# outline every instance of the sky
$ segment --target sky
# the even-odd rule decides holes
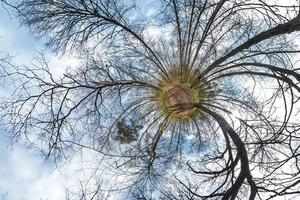
[[[10,142],[10,137],[9,133],[0,128],[0,199],[19,200],[47,200],[60,200],[65,198],[65,177],[56,170],[54,164],[49,160],[45,160],[38,152],[33,149],[28,149],[20,143],[17,143],[12,146]],[[39,51],[45,51],[44,42],[36,39],[32,35],[25,27],[21,27],[17,21],[12,19],[4,9],[0,5],[0,52],[5,52],[14,57],[14,62],[18,64],[30,64],[34,55]],[[46,55],[52,62],[62,64],[60,65],[51,65],[54,66],[70,66],[75,65],[77,60],[70,56],[59,57],[55,56],[50,52],[46,50]],[[0,78],[0,97],[8,93],[7,89]],[[57,74],[62,73],[63,69],[58,67],[58,69],[52,68]]]
[[[0,200],[60,200],[65,199],[65,188],[72,186],[72,183],[80,179],[81,174],[77,173],[76,176],[72,173],[79,167],[79,160],[75,157],[73,162],[67,166],[63,166],[59,171],[51,160],[45,160],[37,150],[27,148],[20,142],[11,145],[11,134],[0,128]],[[46,42],[35,38],[27,28],[20,25],[18,21],[7,13],[0,4],[0,55],[8,53],[13,57],[13,62],[19,65],[28,65],[32,64],[34,55],[42,51],[46,56],[48,61],[50,61],[51,71],[58,76],[62,74],[66,68],[75,67],[79,62],[75,54],[61,56],[56,55],[43,44]],[[0,79],[0,98],[9,94],[9,90],[4,81]],[[151,10],[147,10],[147,15],[153,14]],[[91,156],[91,152],[90,154],[84,158]],[[150,33],[155,34],[153,30]]]
[[[61,174],[51,160],[45,160],[37,150],[27,148],[20,143],[16,143],[11,146],[9,133],[2,129],[0,129],[0,200],[4,197],[10,200],[60,200],[65,199],[65,187],[69,185],[72,174]],[[60,57],[47,50],[44,45],[44,41],[36,39],[25,27],[20,26],[18,22],[12,19],[4,9],[0,5],[0,52],[6,52],[14,57],[14,61],[18,64],[30,64],[34,55],[39,51],[46,51],[47,57],[51,60],[52,66],[52,71],[56,73],[56,75],[62,74],[65,68],[60,66],[75,66],[78,61],[74,55],[67,55]],[[7,91],[0,79],[0,97],[6,94],[9,91]],[[154,34],[158,34],[154,31],[148,31]],[[150,10],[148,14],[151,15]]]

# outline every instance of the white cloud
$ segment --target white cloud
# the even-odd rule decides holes
[[[38,200],[42,199],[57,200],[64,199],[65,196],[64,191],[65,191],[62,178],[57,171],[53,171],[53,168],[56,167],[43,162],[41,158],[32,150],[29,151],[19,145],[15,144],[11,150],[9,146],[5,145],[8,141],[4,139],[3,134],[1,134],[0,157],[0,178],[0,194],[8,193],[8,199],[13,200],[20,200],[25,199]]]
[[[7,133],[0,129],[0,200],[3,195],[7,194],[7,199],[12,200],[47,200],[45,199],[56,200],[65,199],[65,187],[66,182],[64,179],[55,168],[53,164],[47,162],[35,151],[33,149],[29,150],[23,147],[22,144],[16,144],[10,148],[8,139],[3,136]],[[0,5],[0,52],[7,52],[14,57],[13,62],[19,65],[30,65],[33,61],[33,57],[36,52],[45,48],[43,42],[36,40],[32,34],[25,28],[18,25],[18,22],[11,20]],[[62,74],[66,68],[75,66],[79,61],[71,55],[57,58],[49,52],[45,52],[48,59],[53,63],[51,70],[57,75]],[[0,97],[4,97],[9,91],[2,79],[0,82]]]

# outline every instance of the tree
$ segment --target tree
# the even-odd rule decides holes
[[[80,198],[158,199],[274,199],[284,197],[291,199],[299,197],[300,175],[299,160],[299,111],[298,102],[300,89],[299,85],[300,77],[297,56],[299,52],[296,42],[300,25],[299,4],[295,1],[290,5],[281,5],[277,2],[242,0],[168,0],[156,1],[152,8],[153,14],[146,13],[141,1],[132,2],[119,0],[106,1],[102,0],[24,0],[17,4],[9,4],[16,12],[18,19],[39,36],[49,39],[49,45],[60,52],[67,52],[75,48],[87,57],[77,69],[68,71],[58,80],[50,72],[46,59],[42,56],[37,58],[35,67],[12,67],[2,72],[5,76],[14,77],[17,86],[11,99],[5,99],[2,104],[3,118],[8,122],[15,137],[37,142],[47,157],[52,156],[56,159],[69,159],[75,152],[89,150],[98,153],[97,166],[90,177],[83,181],[84,187],[80,187]],[[131,141],[122,142],[117,139],[123,131],[135,135]]]

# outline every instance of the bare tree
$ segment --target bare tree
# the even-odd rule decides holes
[[[103,0],[24,0],[17,4],[5,3],[11,6],[22,23],[30,27],[36,35],[49,39],[49,45],[64,52],[74,48],[83,49],[87,56],[77,69],[68,71],[59,79],[54,78],[44,57],[40,55],[36,60],[36,65],[27,67],[11,67],[2,71],[3,76],[14,77],[16,88],[11,99],[4,99],[1,105],[2,116],[7,122],[15,138],[22,138],[40,147],[47,157],[52,156],[56,159],[69,159],[74,153],[89,150],[99,155],[92,173],[81,182],[80,199],[112,198],[129,199],[277,199],[283,197],[294,199],[300,196],[299,139],[299,85],[300,77],[297,57],[299,50],[296,41],[300,27],[299,5],[296,0],[290,5],[281,5],[277,2],[244,0],[161,0],[151,7],[144,8],[141,1]],[[151,9],[153,14],[144,14]],[[161,33],[154,35],[155,30]]]

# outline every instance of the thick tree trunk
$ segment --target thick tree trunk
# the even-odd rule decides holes
[[[205,71],[205,73],[209,72],[210,71],[229,58],[244,50],[249,48],[254,45],[260,42],[282,34],[288,34],[300,30],[300,15],[298,15],[298,16],[291,20],[283,24],[280,24],[275,27],[260,33],[252,38],[248,40],[239,46],[233,49],[222,57],[221,57],[211,64]]]
[[[249,199],[250,200],[254,200],[257,192],[257,188],[252,178],[252,177],[249,166],[249,161],[247,153],[247,151],[243,142],[239,136],[233,129],[225,119],[220,115],[202,106],[199,106],[199,108],[208,114],[215,119],[221,128],[224,134],[228,134],[236,147],[237,153],[238,153],[240,158],[241,168],[240,173],[235,182],[232,186],[224,195],[222,199],[224,200],[235,199],[237,195],[239,190],[245,181],[246,178],[251,188],[251,193]]]

